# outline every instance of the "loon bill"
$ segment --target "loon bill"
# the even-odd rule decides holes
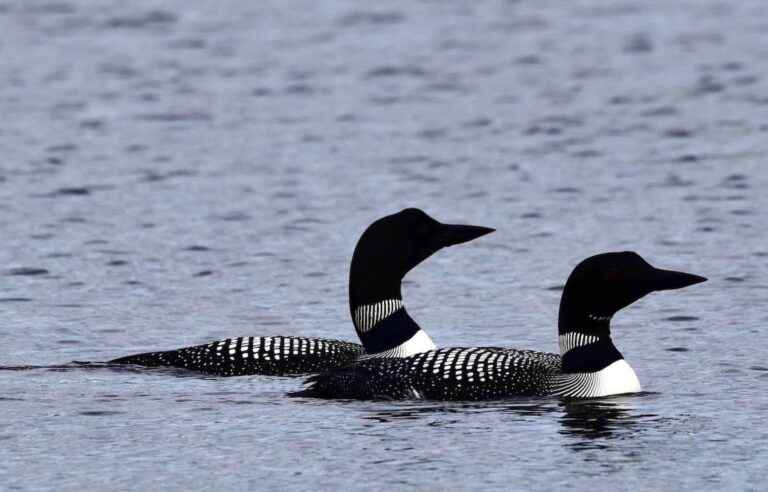
[[[442,224],[419,209],[410,208],[377,220],[366,229],[357,243],[351,263],[349,287],[349,304],[354,327],[363,345],[332,339],[286,336],[232,338],[175,350],[130,355],[109,361],[115,364],[133,364],[152,367],[163,366],[178,367],[215,375],[230,376],[261,374],[268,375],[285,375],[315,373],[345,366],[360,358],[385,358],[409,356],[436,348],[431,339],[408,314],[403,304],[401,292],[401,281],[410,270],[442,248],[470,241],[494,231],[490,228],[468,225]]]
[[[706,281],[705,277],[655,268],[634,252],[618,252],[597,255],[582,261],[571,274],[562,293],[558,323],[560,354],[490,347],[468,348],[446,348],[420,353],[406,358],[363,360],[342,368],[316,375],[307,380],[307,388],[291,395],[318,398],[380,399],[487,400],[526,395],[531,396],[597,397],[640,392],[641,387],[636,374],[611,341],[610,320],[616,312],[654,291],[677,289]]]

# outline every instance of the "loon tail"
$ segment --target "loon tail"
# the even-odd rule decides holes
[[[334,370],[324,372],[310,376],[304,382],[305,388],[299,391],[288,393],[288,397],[323,398],[321,399],[346,398],[355,398],[354,394],[354,390],[365,377],[362,373],[368,373],[364,367],[353,364],[353,365]]]
[[[111,364],[130,364],[148,367],[173,366],[173,362],[176,362],[175,351],[163,351],[161,352],[149,352],[125,356],[108,361]]]

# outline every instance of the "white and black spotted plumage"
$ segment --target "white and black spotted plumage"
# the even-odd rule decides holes
[[[382,326],[394,313],[405,314],[405,309],[401,300],[393,299],[369,305],[358,311],[354,317],[355,325],[364,340],[367,333],[374,329],[395,331],[388,335],[395,347],[367,354],[363,345],[345,341],[317,338],[282,336],[260,337],[241,337],[212,342],[207,344],[166,351],[143,353],[120,358],[109,362],[118,364],[131,364],[153,367],[165,366],[182,368],[220,376],[267,375],[301,375],[320,372],[346,366],[359,358],[381,358],[404,357],[436,348],[430,337],[416,326],[416,331],[409,337],[397,337],[398,326]],[[363,331],[360,326],[367,327]]]
[[[296,395],[325,398],[467,400],[482,400],[497,399],[515,395],[544,395],[550,393],[554,380],[560,372],[560,358],[558,354],[488,347],[473,348],[449,348],[420,353],[406,358],[378,359],[358,362],[346,368],[313,376],[308,380],[310,387]]]
[[[138,354],[120,358],[109,362],[121,364],[133,364],[151,367],[176,367],[223,376],[236,376],[260,374],[265,375],[294,375],[314,373],[344,366],[351,363],[364,352],[362,345],[343,341],[318,338],[279,336],[269,337],[241,337],[217,341],[206,344],[167,351]]]
[[[558,354],[524,350],[481,347],[477,348],[450,348],[426,352],[405,358],[360,361],[345,368],[313,376],[308,381],[308,388],[293,395],[326,398],[377,399],[480,400],[490,400],[521,396],[545,396],[549,395],[579,398],[638,392],[641,388],[632,368],[621,358],[600,371],[577,373],[562,373],[562,357]]]

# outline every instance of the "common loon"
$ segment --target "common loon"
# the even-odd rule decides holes
[[[177,367],[225,376],[252,375],[285,375],[314,373],[345,366],[359,358],[404,357],[436,348],[431,339],[406,312],[401,296],[401,281],[410,270],[440,249],[472,240],[494,231],[486,227],[440,223],[419,209],[409,208],[375,221],[364,231],[355,248],[351,264],[349,287],[349,304],[354,326],[362,344],[330,339],[290,336],[245,337],[227,339],[175,350],[137,354],[115,359],[109,362],[115,364],[133,364],[152,367],[163,366]]]
[[[581,262],[570,275],[562,293],[558,323],[560,354],[490,347],[470,348],[447,348],[420,353],[406,358],[359,361],[349,366],[313,376],[307,380],[308,388],[291,395],[321,398],[471,400],[499,399],[519,395],[537,396],[554,395],[569,397],[598,397],[642,391],[636,374],[611,341],[610,320],[616,312],[654,291],[676,289],[703,282],[705,278],[691,274],[655,268],[634,252],[617,252],[596,255]]]

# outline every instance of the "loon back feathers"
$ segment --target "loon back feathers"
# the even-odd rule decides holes
[[[331,339],[287,336],[247,337],[232,338],[174,350],[136,354],[108,361],[115,364],[133,364],[148,367],[175,367],[222,376],[267,375],[302,375],[320,372],[346,366],[361,357],[376,358],[403,357],[433,349],[435,345],[426,333],[418,328],[406,331],[394,325],[410,319],[400,303],[400,308],[376,324],[379,341],[392,343],[393,349],[384,344],[381,351],[367,355],[362,344]]]
[[[410,319],[400,301],[397,309],[389,313],[382,311],[383,318],[368,317],[367,321],[375,321],[377,338],[383,346],[380,351],[368,355],[361,344],[331,339],[287,336],[247,337],[232,338],[173,350],[136,354],[108,361],[115,364],[133,364],[148,367],[175,367],[223,376],[266,375],[302,375],[320,372],[346,366],[361,357],[370,358],[404,357],[436,348],[430,337],[413,322],[415,329],[405,329],[397,324]]]
[[[556,377],[560,372],[560,356],[556,354],[491,347],[472,348],[449,348],[421,353],[407,358],[377,359],[358,362],[348,367],[316,375],[307,380],[309,387],[292,395],[321,398],[466,400],[481,400],[498,399],[514,395],[544,395],[550,393]]]
[[[275,336],[271,337],[242,337],[216,341],[206,344],[167,351],[138,354],[109,361],[116,364],[134,364],[149,367],[175,367],[193,370],[203,373],[223,376],[262,375],[297,375],[320,372],[350,364],[363,353],[363,347],[359,344],[329,339],[301,337]]]

